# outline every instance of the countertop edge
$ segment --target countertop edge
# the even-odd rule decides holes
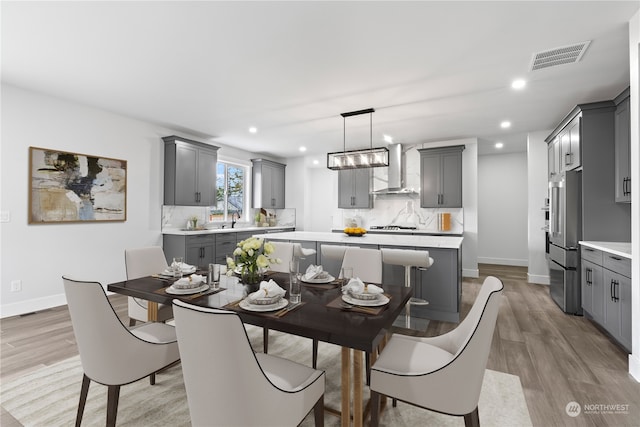
[[[183,236],[196,235],[217,234],[221,234],[237,232],[259,232],[265,230],[278,230],[280,229],[285,230],[294,229],[295,231],[295,226],[276,226],[272,227],[250,227],[209,229],[201,230],[192,230],[168,229],[162,230],[162,235],[179,235]]]
[[[613,242],[591,241],[579,241],[580,245],[603,251],[609,253],[627,258],[632,260],[631,247],[631,243],[623,242]]]

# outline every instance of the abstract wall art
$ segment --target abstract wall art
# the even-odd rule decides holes
[[[127,161],[36,147],[29,147],[30,179],[29,224],[80,222],[103,221],[126,221],[126,205]]]

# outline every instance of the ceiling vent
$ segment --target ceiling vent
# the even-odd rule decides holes
[[[590,41],[586,41],[572,45],[556,48],[547,51],[536,53],[534,56],[531,67],[531,71],[537,70],[564,64],[579,62],[590,43]]]

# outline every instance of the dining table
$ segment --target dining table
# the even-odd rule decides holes
[[[289,304],[275,311],[252,311],[245,301],[249,291],[235,276],[222,276],[218,289],[206,289],[194,294],[174,295],[166,291],[176,280],[156,275],[108,284],[107,289],[111,292],[147,300],[149,321],[157,321],[157,304],[171,304],[173,299],[177,298],[198,306],[232,310],[238,313],[243,322],[270,330],[274,330],[341,346],[341,407],[339,412],[331,408],[327,410],[340,416],[342,426],[361,427],[370,409],[364,403],[364,354],[370,355],[371,366],[375,362],[377,351],[386,341],[394,322],[412,295],[412,289],[401,285],[387,284],[378,284],[383,290],[388,301],[385,305],[361,307],[343,303],[342,280],[335,279],[328,283],[303,283],[300,303],[296,305]],[[273,280],[287,292],[283,298],[288,298],[289,273],[266,272],[264,280]],[[353,394],[348,393],[353,386]]]

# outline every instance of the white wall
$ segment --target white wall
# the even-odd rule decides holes
[[[526,266],[528,262],[527,223],[527,156],[525,152],[484,155],[478,157],[478,262],[483,263],[522,266]],[[538,211],[538,215],[542,215],[542,211]]]
[[[637,12],[630,21],[629,26],[630,70],[630,92],[631,140],[631,182],[635,183],[632,187],[632,255],[632,353],[629,357],[629,372],[640,382],[640,206],[640,161],[640,65],[639,61],[640,51],[640,12]]]
[[[532,283],[549,284],[549,273],[547,261],[545,255],[546,236],[544,230],[545,224],[544,211],[540,211],[544,205],[544,201],[548,194],[547,184],[548,180],[547,144],[544,140],[552,131],[548,130],[528,134],[527,146],[528,202],[528,281]]]
[[[2,92],[0,170],[1,212],[10,215],[10,221],[0,223],[0,316],[4,317],[48,308],[65,303],[61,275],[68,275],[80,279],[100,281],[104,285],[125,279],[124,248],[161,244],[161,207],[163,200],[163,143],[160,137],[175,134],[198,140],[199,138],[159,126],[2,84]],[[28,164],[29,146],[48,148],[127,160],[127,218],[126,222],[27,225],[28,211],[29,168]],[[221,146],[220,154],[230,153],[231,157],[247,159],[259,156]],[[15,280],[22,280],[22,292],[10,292],[10,283]]]

